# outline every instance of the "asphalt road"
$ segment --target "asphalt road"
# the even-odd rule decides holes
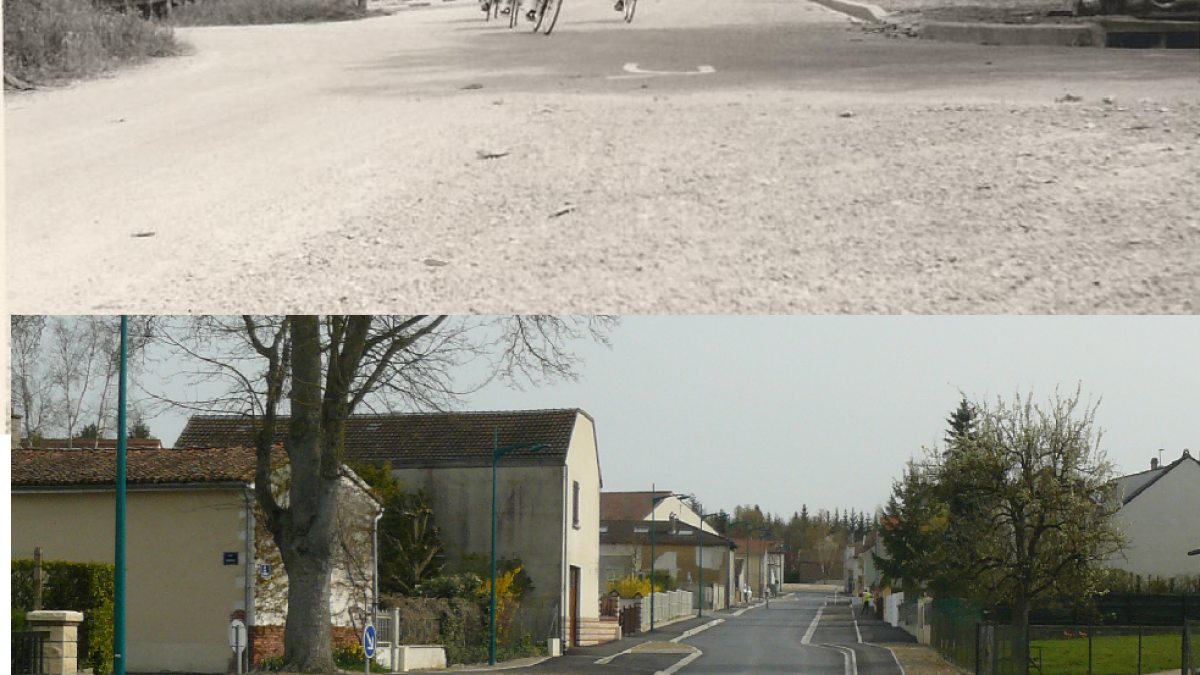
[[[1200,174],[1200,96],[1193,52],[989,47],[892,39],[863,31],[838,14],[804,0],[643,0],[634,25],[623,24],[606,0],[567,0],[558,29],[548,38],[485,23],[474,4],[456,2],[350,23],[179,30],[192,54],[58,90],[5,96],[9,309],[13,313],[314,311],[585,312],[703,313],[708,312],[1191,312],[1200,307],[1200,192],[1185,177]]]
[[[647,634],[595,647],[568,650],[567,656],[548,660],[531,667],[504,670],[515,674],[606,675],[629,673],[696,675],[791,675],[798,672],[814,675],[903,675],[891,651],[870,642],[914,641],[909,635],[874,619],[857,616],[847,604],[828,604],[828,592],[804,591],[773,599],[768,606],[759,601],[752,606],[716,612],[702,619],[690,619]]]

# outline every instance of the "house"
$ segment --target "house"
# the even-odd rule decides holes
[[[736,556],[736,564],[740,572],[739,582],[743,587],[748,586],[754,597],[762,597],[767,592],[778,593],[782,582],[784,558],[784,553],[779,549],[783,544],[782,540],[752,538],[730,537],[739,552]]]
[[[706,532],[702,536],[699,529],[676,519],[651,522],[640,520],[601,520],[600,532],[601,587],[607,589],[610,583],[626,577],[650,578],[652,556],[655,574],[667,573],[677,589],[691,592],[697,607],[700,601],[698,591],[703,580],[705,610],[726,608],[736,596],[733,560],[734,543],[726,537]],[[654,528],[653,547],[651,543],[651,527]]]
[[[563,636],[566,647],[602,640],[593,633],[599,624],[599,509],[601,477],[594,419],[580,409],[355,415],[347,421],[345,451],[347,462],[389,462],[404,490],[427,488],[437,526],[451,562],[464,556],[490,555],[493,487],[493,448],[544,443],[540,449],[521,449],[506,453],[496,464],[496,550],[498,559],[519,559],[533,584],[522,599],[523,628],[536,636]],[[188,423],[175,446],[199,447],[252,442],[256,420],[238,416],[195,416]]]
[[[1200,477],[1200,463],[1186,448],[1180,457],[1170,464],[1160,465],[1157,458],[1153,459],[1149,470],[1121,477],[1116,479],[1121,505],[1116,517],[1124,524],[1127,549],[1109,562],[1112,566],[1141,576],[1168,579],[1175,576],[1196,574],[1195,558],[1188,558],[1188,551],[1200,546]]]
[[[117,439],[91,439],[39,438],[33,440],[26,438],[21,440],[18,447],[24,449],[60,450],[78,449],[102,449],[115,450],[117,446]],[[153,438],[128,438],[126,444],[127,449],[163,449],[162,440]]]
[[[286,607],[286,578],[273,541],[260,520],[254,494],[255,452],[246,448],[218,448],[198,450],[131,449],[127,451],[126,562],[127,588],[127,671],[174,671],[223,674],[233,666],[226,631],[232,618],[242,618],[251,631],[250,654],[255,659],[281,651],[282,626]],[[40,546],[48,559],[110,563],[114,560],[116,451],[104,449],[36,450],[11,452],[11,548],[16,556],[29,556]],[[340,501],[343,517],[358,519],[336,563],[331,608],[335,635],[342,642],[357,642],[352,626],[360,625],[369,605],[373,568],[369,535],[380,506],[354,473],[345,468]],[[286,459],[279,450],[280,478],[286,473]],[[345,571],[358,569],[353,579]]]
[[[654,569],[668,571],[680,589],[693,592],[696,604],[700,602],[698,588],[700,580],[701,544],[700,532],[704,532],[703,563],[706,580],[704,600],[706,608],[726,606],[737,597],[731,541],[723,537],[679,496],[669,490],[631,492],[605,492],[601,494],[601,556],[609,562],[602,574],[602,586],[606,586],[610,576],[626,569],[648,578],[650,572],[649,529],[653,523],[656,545]],[[674,547],[658,551],[658,534],[673,536]],[[636,569],[629,566],[634,558],[642,564]]]

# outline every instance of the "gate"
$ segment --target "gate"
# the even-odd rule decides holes
[[[42,675],[46,672],[44,660],[44,643],[49,637],[49,631],[12,631],[11,672],[15,675]]]
[[[620,624],[622,632],[622,636],[627,636],[639,633],[641,629],[641,611],[643,600],[639,597],[635,602],[621,608],[620,613]]]

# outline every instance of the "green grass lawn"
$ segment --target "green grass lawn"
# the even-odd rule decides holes
[[[1035,659],[1041,646],[1043,662],[1043,675],[1088,675],[1088,638],[1073,638],[1069,639],[1039,640],[1031,642],[1031,652]],[[1092,675],[1135,675],[1138,671],[1138,636],[1100,636],[1092,639]],[[1154,673],[1172,669],[1178,670],[1181,665],[1181,637],[1177,635],[1154,635],[1142,637],[1141,660],[1141,673]]]

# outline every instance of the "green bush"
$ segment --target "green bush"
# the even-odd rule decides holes
[[[26,622],[26,612],[23,610],[15,608],[11,610],[12,618],[12,631],[19,631],[24,630]]]
[[[43,561],[43,609],[82,611],[85,618],[80,628],[79,653],[84,667],[91,667],[96,675],[109,675],[112,671],[113,606],[115,591],[115,568],[113,564],[97,563],[80,563],[61,561]],[[33,610],[33,560],[12,559],[10,576],[11,610],[26,612]]]
[[[46,81],[87,76],[151,58],[176,54],[179,50],[171,29],[135,16],[97,7],[87,0],[4,0],[4,71],[24,80]]]

